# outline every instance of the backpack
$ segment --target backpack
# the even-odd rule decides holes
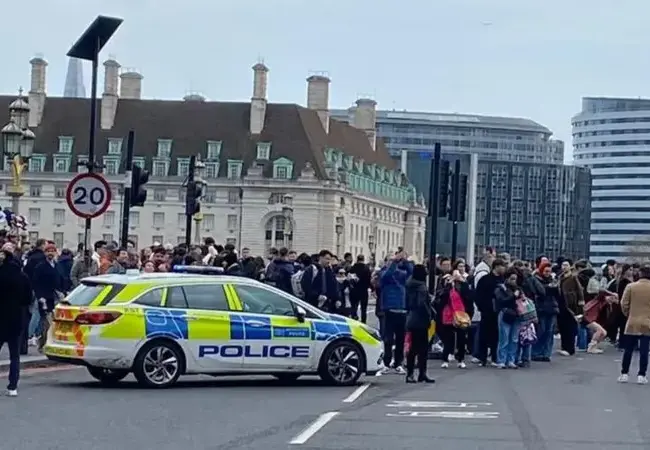
[[[280,278],[280,270],[278,266],[275,262],[272,262],[266,267],[264,281],[267,284],[277,287],[277,283]]]
[[[303,299],[305,294],[302,289],[301,282],[303,276],[307,269],[311,269],[315,266],[311,265],[306,269],[300,270],[291,276],[291,283],[294,296]]]

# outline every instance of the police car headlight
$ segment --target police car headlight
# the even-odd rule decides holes
[[[382,341],[381,336],[378,330],[367,325],[363,324],[361,324],[361,328],[367,333],[371,336],[378,341]]]

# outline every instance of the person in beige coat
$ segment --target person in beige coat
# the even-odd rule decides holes
[[[639,368],[637,380],[638,384],[647,384],[648,380],[646,375],[648,366],[648,355],[650,348],[650,267],[644,266],[639,271],[639,280],[628,285],[623,292],[620,305],[622,312],[627,318],[625,329],[625,345],[619,382],[627,382],[629,370],[633,353],[638,344],[639,348]]]

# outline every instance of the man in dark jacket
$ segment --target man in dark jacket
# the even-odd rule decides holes
[[[433,318],[433,313],[426,282],[427,270],[425,266],[419,264],[414,266],[412,277],[407,281],[406,288],[406,307],[408,312],[406,322],[406,330],[411,333],[411,342],[409,351],[406,357],[406,369],[407,373],[406,378],[406,383],[415,383],[414,373],[415,359],[417,356],[418,364],[418,382],[432,383],[435,381],[427,376],[427,364],[429,343],[428,332],[429,327]]]
[[[360,315],[362,323],[366,323],[367,319],[367,312],[369,297],[369,293],[371,277],[371,271],[367,264],[365,264],[365,259],[363,255],[359,255],[355,264],[350,267],[349,272],[351,274],[356,278],[351,284],[350,296],[352,319],[359,320],[359,307],[361,308]]]
[[[68,249],[63,249],[60,256],[57,261],[56,267],[61,277],[62,281],[62,292],[67,293],[71,291],[73,287],[71,276],[71,271],[73,264],[73,257],[72,252]]]
[[[23,270],[32,283],[34,282],[34,271],[36,267],[42,262],[46,260],[44,249],[47,243],[46,239],[38,239],[34,247],[27,257],[27,260]]]
[[[56,303],[62,291],[62,280],[60,275],[56,268],[56,264],[57,248],[52,244],[48,244],[45,248],[45,257],[47,258],[36,266],[33,273],[33,282],[32,284],[36,298],[41,319],[41,337],[39,343],[39,350],[44,346],[49,325],[49,316],[53,311]]]
[[[474,292],[476,306],[479,310],[481,314],[481,318],[479,328],[479,341],[478,358],[483,366],[487,366],[488,349],[492,360],[491,365],[496,366],[498,338],[498,314],[495,309],[494,298],[496,288],[504,281],[503,277],[506,269],[505,261],[498,258],[492,262],[492,268],[490,273],[481,277],[477,283],[475,293]]]
[[[278,252],[278,256],[271,262],[267,268],[265,276],[265,282],[276,287],[281,290],[290,294],[293,294],[293,290],[291,280],[292,275],[294,274],[295,268],[293,262],[288,260],[289,249],[283,247]]]
[[[8,391],[8,395],[16,396],[20,370],[20,339],[25,323],[24,319],[32,300],[32,292],[28,277],[21,272],[21,263],[13,257],[11,252],[4,250],[0,253],[0,284],[2,291],[0,306],[2,312],[0,316],[0,350],[6,342],[9,348],[10,359]]]
[[[301,287],[304,294],[304,299],[312,305],[321,308],[325,308],[330,304],[334,304],[339,298],[339,294],[338,283],[335,275],[330,265],[332,254],[329,250],[322,250],[318,255],[318,262],[314,264],[311,268],[308,267],[303,274],[301,280]]]

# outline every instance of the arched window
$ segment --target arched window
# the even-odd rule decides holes
[[[267,250],[272,247],[278,248],[285,247],[291,249],[292,247],[293,235],[291,227],[291,222],[286,220],[282,215],[277,215],[270,218],[265,227],[265,242]]]

